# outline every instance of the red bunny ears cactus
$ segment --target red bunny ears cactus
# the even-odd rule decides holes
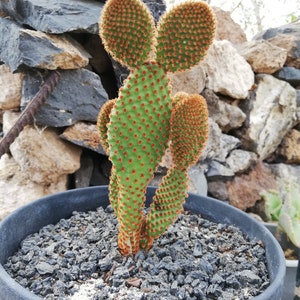
[[[188,69],[200,61],[205,55],[214,37],[215,21],[212,11],[205,2],[197,1],[189,1],[177,6],[161,17],[156,30],[150,11],[141,0],[108,0],[103,10],[100,25],[100,35],[106,49],[114,59],[130,68],[130,73],[119,93],[119,97],[106,103],[99,112],[98,125],[101,142],[113,165],[110,181],[110,200],[119,222],[118,246],[123,255],[134,254],[141,249],[149,249],[155,239],[174,222],[185,200],[187,184],[187,170],[199,157],[208,137],[208,114],[205,100],[199,95],[178,94],[171,99],[167,73]],[[145,191],[168,145],[169,141],[174,164],[159,186],[148,214],[144,214]]]

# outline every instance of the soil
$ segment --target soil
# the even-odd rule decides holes
[[[121,256],[117,248],[117,233],[118,223],[110,207],[86,213],[74,212],[70,219],[63,219],[55,225],[47,225],[37,233],[29,236],[21,242],[21,247],[15,255],[9,258],[4,267],[9,274],[19,283],[43,299],[126,299],[130,300],[179,299],[227,299],[249,299],[261,293],[269,284],[269,280],[264,247],[260,240],[251,240],[235,227],[211,222],[198,216],[187,213],[181,214],[176,222],[157,240],[148,252],[141,251],[134,256],[125,257]]]

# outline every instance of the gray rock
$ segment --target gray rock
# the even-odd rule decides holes
[[[206,147],[201,157],[201,160],[216,160],[220,162],[225,162],[230,152],[235,149],[242,144],[239,139],[233,136],[222,133],[217,123],[210,118],[209,121],[210,128],[209,132],[209,139]]]
[[[292,67],[283,67],[282,69],[274,74],[275,77],[281,80],[283,80],[289,82],[292,86],[296,87],[300,85],[300,70],[296,68]]]
[[[37,264],[36,267],[37,270],[40,275],[48,274],[52,274],[54,272],[55,268],[55,266],[48,264],[50,263],[43,262],[41,262]]]
[[[103,6],[103,4],[97,1],[90,0],[86,1],[76,0],[21,0],[23,1],[15,0],[9,0],[7,1],[1,1],[0,8],[10,15],[16,20],[22,24],[27,25],[37,30],[49,33],[53,33],[57,34],[74,31],[77,32],[81,32],[98,33],[98,23]]]
[[[201,93],[206,100],[209,112],[209,114],[213,120],[217,123],[223,132],[227,132],[235,128],[239,128],[242,125],[246,118],[246,116],[242,110],[238,107],[225,102],[220,99],[211,89],[206,89]]]
[[[72,125],[79,121],[85,121],[96,122],[100,107],[108,100],[108,96],[101,83],[99,76],[92,72],[85,69],[75,70],[61,71],[61,78],[53,92],[35,116],[35,122],[42,126],[60,127]],[[23,93],[21,103],[21,105],[25,106],[27,102],[31,100],[38,90],[41,83],[41,77],[35,73],[30,73],[25,76],[23,84]]]
[[[218,179],[222,177],[232,177],[234,176],[234,172],[231,169],[217,161],[212,161],[209,166],[209,168],[206,174],[207,178],[210,180],[214,180]]]
[[[196,166],[192,166],[188,171],[189,180],[188,187],[188,191],[200,195],[207,196],[207,182],[204,174],[204,170],[200,167]]]
[[[257,155],[253,152],[243,150],[239,149],[234,149],[230,154],[226,161],[227,164],[232,171],[237,174],[242,173],[246,171],[252,166],[256,164],[257,160]]]
[[[0,40],[0,60],[6,63],[12,72],[23,70],[27,68],[56,69],[74,69],[83,67],[88,64],[89,54],[72,38],[66,35],[57,36],[45,34],[45,33],[27,29],[21,27],[11,20],[6,18],[0,18],[0,34],[2,37]]]

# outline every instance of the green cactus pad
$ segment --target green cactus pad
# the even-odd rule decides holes
[[[102,12],[100,23],[100,35],[106,51],[110,53],[114,59],[131,68],[141,65],[147,61],[153,46],[153,42],[155,38],[155,28],[154,21],[150,12],[145,4],[139,0],[108,0]]]
[[[129,76],[120,90],[119,98],[118,98],[110,116],[110,122],[108,126],[108,142],[110,146],[110,159],[114,165],[117,176],[116,180],[119,186],[118,199],[118,215],[120,224],[125,226],[127,232],[132,232],[129,240],[133,241],[136,237],[137,232],[134,232],[142,225],[135,222],[140,222],[144,204],[144,195],[146,187],[165,151],[169,137],[169,122],[171,114],[171,104],[170,93],[168,85],[168,80],[162,68],[158,65],[154,63],[149,63],[135,69]],[[120,245],[126,245],[130,248],[134,248],[132,244],[128,246],[128,237],[120,239]],[[119,231],[119,235],[127,236],[125,232]],[[122,253],[126,253],[127,249],[121,249]]]
[[[215,20],[214,15],[209,7],[205,2],[197,1],[187,1],[187,2],[179,5],[172,9],[161,18],[158,25],[158,31],[156,51],[156,61],[167,71],[172,72],[186,70],[199,63],[201,59],[205,56],[208,49],[211,44],[214,37],[215,27]]]
[[[99,115],[98,113],[97,126],[100,139],[100,143],[106,154],[109,154],[109,146],[107,140],[107,126],[109,122],[110,118],[109,116],[110,116],[111,111],[115,105],[116,99],[115,99],[108,101],[102,106]]]
[[[187,174],[176,168],[170,168],[168,172],[159,186],[153,199],[153,203],[151,205],[150,213],[147,215],[146,220],[144,227],[144,232],[142,232],[142,236],[140,246],[145,249],[149,249],[152,245],[154,239],[158,237],[165,232],[168,227],[175,221],[179,214],[183,209],[183,204],[187,195],[186,193],[187,185]]]
[[[205,99],[201,96],[197,94],[191,95],[180,93],[180,97],[175,95],[177,103],[173,109],[171,120],[171,144],[170,148],[174,164],[179,168],[185,170],[191,165],[197,162],[205,146],[208,139],[208,112]]]

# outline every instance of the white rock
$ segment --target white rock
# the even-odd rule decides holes
[[[1,89],[0,98],[0,109],[6,110],[18,108],[20,104],[22,92],[22,88],[23,74],[19,73],[14,74],[12,73],[7,65],[3,64],[4,65],[0,65],[0,85]]]
[[[55,130],[49,128],[42,130],[40,130],[30,125],[25,127],[18,137],[10,147],[11,153],[23,172],[27,173],[30,179],[35,182],[43,185],[57,183],[60,179],[62,175],[71,174],[78,170],[80,166],[81,149],[78,147],[61,140],[57,135]],[[8,127],[8,123],[12,125],[15,121],[18,114],[7,111],[3,116],[4,124],[4,128]]]
[[[0,160],[0,220],[1,220],[16,209],[34,200],[38,199],[47,195],[59,192],[66,190],[67,180],[67,175],[61,175],[57,183],[48,185],[43,185],[32,182],[29,178],[27,173],[22,171],[20,167],[15,160],[10,155],[4,154]]]
[[[207,80],[206,87],[213,90],[214,92],[229,96],[235,99],[245,99],[254,83],[254,74],[250,66],[244,58],[243,58],[229,41],[224,40],[222,41],[215,41],[213,45],[210,48],[207,56],[203,62],[202,65],[207,75]]]
[[[256,98],[252,104],[253,106],[250,112],[249,119],[248,137],[255,146],[256,152],[262,160],[266,158],[274,152],[288,131],[295,125],[297,108],[296,97],[296,90],[291,85],[284,81],[279,80],[270,75],[264,75],[259,81],[256,93]]]

